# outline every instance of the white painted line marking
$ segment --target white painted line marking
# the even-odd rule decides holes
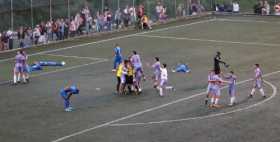
[[[177,28],[191,26],[197,24],[208,23],[206,22],[216,21],[213,19],[208,19],[210,20],[205,20],[197,22],[175,26],[173,26],[165,28],[158,29],[149,31],[143,32],[132,34],[121,36],[116,37],[108,39],[106,39],[98,41],[86,43],[72,46],[62,48],[51,50],[44,51],[31,54],[27,55],[30,56],[45,54],[52,53],[54,52],[66,50],[74,48],[83,47],[90,45],[101,43],[107,42],[109,41],[118,40],[120,39],[133,37],[137,35],[150,33],[164,31]],[[6,58],[8,59],[4,59],[0,60],[0,64],[2,62],[13,60],[14,60],[14,58]]]
[[[221,43],[234,44],[247,45],[268,46],[275,47],[279,47],[279,44],[262,43],[256,42],[244,42],[230,41],[216,40],[206,39],[190,38],[184,37],[180,37],[164,36],[148,35],[137,35],[135,36],[150,38],[168,39],[175,40],[181,40],[198,41],[206,42]]]
[[[73,56],[64,55],[52,54],[42,54],[45,55],[57,57],[71,58],[78,59],[83,59],[96,60],[103,60],[106,58],[99,58],[91,57],[87,57]]]
[[[108,126],[111,126],[115,127],[124,126],[131,126],[148,125],[156,124],[169,123],[180,122],[192,120],[199,120],[211,118],[215,117],[222,116],[239,112],[243,111],[248,110],[261,105],[272,99],[276,96],[277,92],[277,87],[271,83],[267,81],[265,81],[265,83],[272,87],[273,91],[272,95],[268,98],[262,101],[248,106],[243,108],[239,108],[231,111],[219,113],[209,115],[194,117],[185,118],[181,119],[170,120],[156,121],[152,122],[138,123],[132,123],[116,124],[112,124]]]
[[[133,114],[123,117],[120,118],[112,121],[101,124],[96,126],[79,131],[76,132],[62,137],[52,141],[53,142],[59,142],[70,138],[73,137],[89,132],[103,127],[109,126],[117,122],[128,119],[141,115],[145,113],[157,110],[171,105],[185,101],[202,95],[205,95],[206,92],[202,92],[202,93],[197,94],[187,97],[183,98],[173,101],[170,102],[162,105],[150,108]],[[265,75],[263,76],[266,77],[272,75],[276,75],[274,74],[280,73],[280,69],[279,71],[272,72]],[[238,85],[241,84],[251,81],[252,81],[252,79],[248,79],[237,83]],[[224,88],[226,88],[225,86]]]
[[[45,72],[29,76],[31,77],[31,78],[43,76],[55,73],[67,71],[83,67],[95,64],[106,62],[108,61],[107,59],[104,59],[100,60],[88,63],[87,64],[77,65],[65,68],[59,69],[53,71]],[[10,80],[6,81],[0,82],[0,85],[6,84],[12,82],[12,80]]]
[[[236,19],[232,19],[220,18],[216,18],[217,21],[226,22],[237,22],[252,23],[257,23],[272,24],[279,24],[279,22],[271,22],[259,20],[250,20]]]

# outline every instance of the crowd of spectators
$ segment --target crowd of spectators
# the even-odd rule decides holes
[[[19,47],[20,48],[27,48],[39,44],[46,44],[55,41],[63,40],[68,38],[92,33],[109,31],[122,29],[126,29],[130,26],[135,25],[136,28],[143,29],[152,29],[151,25],[156,22],[163,23],[167,21],[168,17],[167,8],[161,0],[159,0],[154,8],[154,12],[156,15],[152,20],[145,12],[145,7],[141,4],[135,7],[128,5],[121,9],[117,9],[116,11],[112,11],[109,7],[105,7],[102,11],[96,11],[95,13],[87,6],[81,9],[76,15],[69,18],[63,18],[51,19],[47,21],[43,21],[34,27],[20,27],[13,31],[9,30],[5,32],[0,33],[0,51],[6,50]],[[186,8],[185,10],[182,3],[178,5],[176,16],[182,16],[186,15]],[[201,9],[201,6],[196,4],[192,4],[192,13],[195,14]]]

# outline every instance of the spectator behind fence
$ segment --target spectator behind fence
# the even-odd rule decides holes
[[[264,1],[262,8],[261,12],[262,10],[262,15],[269,15],[270,13],[270,6],[268,2],[269,1]]]
[[[239,13],[240,10],[239,3],[236,1],[232,3],[233,11],[235,13]]]

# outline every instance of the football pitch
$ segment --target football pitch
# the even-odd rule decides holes
[[[12,78],[13,58],[14,54],[8,53],[0,58],[0,88],[1,92],[0,99],[0,142],[7,142],[152,142],[280,142],[280,113],[278,88],[280,87],[280,43],[279,36],[280,19],[276,17],[238,16],[212,16],[173,24],[148,31],[130,33],[98,40],[89,38],[85,41],[81,40],[78,45],[63,45],[64,41],[58,44],[64,47],[42,48],[28,50],[30,63],[40,60],[65,61],[66,65],[62,67],[47,68],[31,75],[31,83],[13,86],[9,83]],[[143,93],[139,95],[115,95],[116,75],[111,71],[113,62],[113,48],[116,43],[120,45],[125,56],[131,55],[132,50],[136,50],[141,56],[144,67],[144,71],[148,78],[143,84]],[[217,109],[210,109],[203,104],[206,93],[208,71],[213,68],[213,58],[218,50],[222,53],[223,60],[230,64],[230,69],[222,68],[223,72],[234,71],[238,78],[237,95],[238,104],[232,107],[227,106],[229,100],[227,85],[223,88],[220,102],[224,107]],[[167,96],[160,97],[152,85],[150,78],[152,71],[146,64],[153,62],[154,57],[160,57],[161,62],[168,64],[169,76],[169,84],[175,87],[177,91],[169,92]],[[247,99],[253,85],[254,67],[256,63],[260,64],[264,74],[265,85],[264,90],[268,97],[264,99],[257,93],[253,99]],[[60,89],[70,82],[79,86],[80,94],[72,97],[72,105],[76,109],[72,112],[64,112],[62,99],[59,94]],[[171,73],[171,69],[179,62],[188,63],[192,71],[188,74]]]

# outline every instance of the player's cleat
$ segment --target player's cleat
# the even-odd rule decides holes
[[[253,98],[253,95],[251,94],[247,97],[252,98]]]
[[[65,108],[65,112],[71,112],[73,110],[69,108]]]
[[[263,96],[264,100],[266,97],[267,96]]]
[[[205,105],[209,104],[208,103],[208,99],[205,99]]]

